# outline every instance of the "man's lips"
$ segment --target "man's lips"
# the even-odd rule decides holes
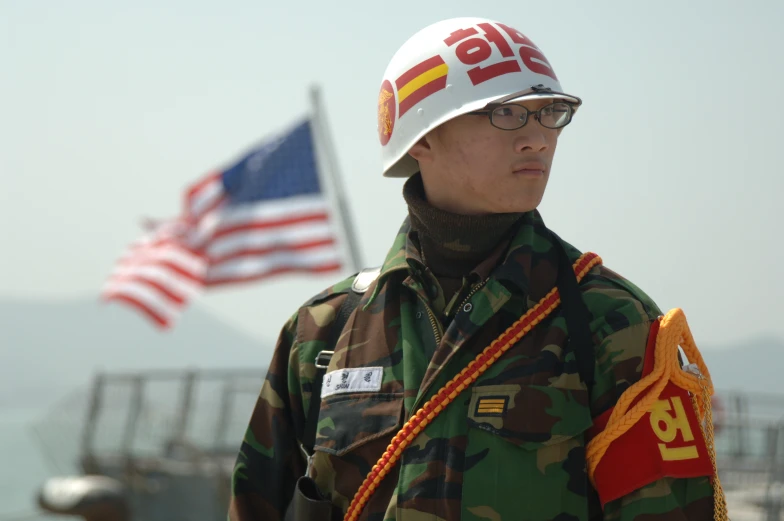
[[[545,171],[545,166],[543,163],[533,162],[529,162],[513,166],[513,173],[520,175],[543,175]]]

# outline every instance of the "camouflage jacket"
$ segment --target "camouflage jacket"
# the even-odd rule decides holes
[[[590,325],[595,344],[595,381],[590,393],[579,377],[572,350],[563,353],[567,335],[565,321],[557,310],[514,346],[426,427],[406,450],[365,507],[359,519],[377,521],[645,520],[712,519],[712,489],[708,478],[661,479],[602,507],[587,476],[585,459],[586,431],[598,415],[614,406],[621,393],[640,378],[649,328],[661,311],[641,290],[609,269],[597,265],[579,285],[592,317]],[[477,285],[445,329],[431,311],[431,302],[438,294],[436,279],[424,266],[406,219],[377,278],[345,325],[325,377],[325,390],[340,387],[329,381],[330,372],[347,368],[367,368],[366,381],[379,380],[371,393],[366,391],[325,393],[320,410],[312,475],[321,490],[344,512],[361,483],[406,420],[482,350],[556,284],[557,252],[537,211],[526,214],[503,259],[487,280]],[[306,463],[299,446],[311,397],[317,352],[328,347],[331,324],[353,281],[347,278],[309,301],[285,324],[239,454],[232,481],[233,494],[229,517],[233,521],[282,521],[297,478],[305,472]],[[567,244],[569,256],[575,261],[581,253]]]

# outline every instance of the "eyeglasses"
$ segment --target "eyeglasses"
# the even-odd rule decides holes
[[[478,115],[488,114],[491,124],[495,127],[504,130],[515,130],[521,128],[527,124],[529,115],[533,115],[536,120],[543,126],[550,129],[556,129],[563,128],[571,122],[574,110],[573,105],[565,102],[555,102],[532,112],[522,105],[511,103],[505,104],[486,110],[470,112],[467,114]]]

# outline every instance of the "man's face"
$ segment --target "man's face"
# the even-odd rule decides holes
[[[453,213],[468,214],[510,213],[531,211],[540,204],[546,187],[560,130],[544,128],[531,114],[524,127],[510,131],[497,128],[491,125],[488,115],[462,115],[445,123],[432,131],[411,149],[410,153],[419,163],[428,200],[433,206]],[[521,104],[534,112],[553,100],[532,100],[515,103]]]

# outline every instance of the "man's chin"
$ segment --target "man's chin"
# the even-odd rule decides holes
[[[538,199],[529,199],[525,201],[516,201],[506,205],[499,205],[494,213],[526,213],[537,209],[541,202],[543,197],[539,197]]]

